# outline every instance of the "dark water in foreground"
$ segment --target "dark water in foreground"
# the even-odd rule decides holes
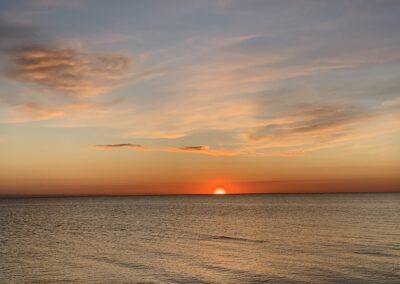
[[[55,283],[59,282],[94,283],[400,283],[400,194],[326,194],[322,195],[258,195],[236,196],[192,196],[32,199],[0,199],[0,283]]]

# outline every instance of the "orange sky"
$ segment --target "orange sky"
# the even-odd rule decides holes
[[[111,3],[63,1],[10,1],[0,4],[0,69],[0,195],[139,194],[188,194],[211,193],[215,187],[225,187],[229,193],[400,191],[398,175],[400,168],[400,84],[400,37],[398,32],[400,7],[399,1],[353,1],[322,1],[318,6],[305,1],[167,1],[124,2],[116,6]]]

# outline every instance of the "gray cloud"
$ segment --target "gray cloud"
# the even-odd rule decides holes
[[[0,37],[1,41],[0,46],[1,56],[6,63],[2,66],[8,78],[25,82],[30,82],[62,92],[82,96],[87,96],[99,94],[115,88],[123,84],[124,80],[128,79],[132,64],[132,60],[127,56],[116,54],[101,54],[86,52],[76,48],[64,47],[54,43],[53,40],[46,38],[33,27],[11,22],[0,18]]]
[[[14,61],[14,65],[12,69],[8,74],[11,78],[22,81],[27,81],[50,87],[57,90],[78,95],[94,95],[116,86],[115,83],[122,79],[130,69],[131,61],[128,57],[117,55],[97,55],[81,53],[72,49],[54,48],[46,48],[39,45],[21,48],[13,52]]]
[[[204,151],[208,150],[208,147],[204,146],[186,146],[179,148],[180,150],[185,151]]]
[[[320,143],[326,143],[341,137],[351,134],[354,130],[355,126],[361,121],[369,118],[372,114],[360,108],[349,106],[319,106],[298,113],[286,118],[286,122],[276,123],[271,123],[264,126],[253,129],[248,135],[249,141],[263,141],[267,143],[286,145],[299,145],[303,144],[314,145]]]
[[[111,148],[143,148],[145,147],[139,144],[123,143],[120,144],[113,144],[97,145],[94,147],[101,148],[106,148],[104,149]]]

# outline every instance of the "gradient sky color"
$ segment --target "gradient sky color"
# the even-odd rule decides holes
[[[400,8],[400,1],[287,1],[234,1],[77,1],[40,0],[36,1],[0,1],[0,28],[0,194],[131,194],[210,193],[217,187],[224,187],[230,193],[269,192],[400,191]]]

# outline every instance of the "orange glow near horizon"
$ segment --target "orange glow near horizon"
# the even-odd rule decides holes
[[[224,195],[226,194],[226,190],[224,188],[220,187],[219,187],[215,189],[214,188],[213,194],[216,195]]]

